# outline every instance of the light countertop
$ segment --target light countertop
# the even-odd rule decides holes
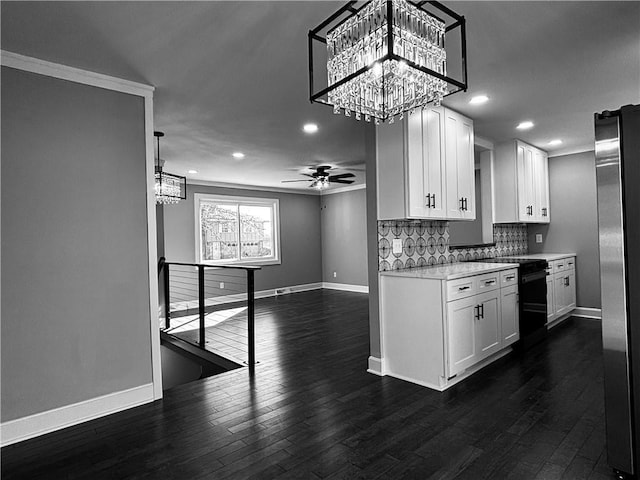
[[[575,258],[576,254],[574,253],[536,253],[538,254],[516,255],[514,257],[522,258],[539,259],[548,261],[552,261],[561,259],[574,256]]]
[[[405,270],[396,270],[380,272],[380,275],[387,276],[428,279],[445,280],[449,280],[487,273],[515,268],[518,268],[519,264],[503,263],[460,262],[458,263],[442,264],[426,267],[416,268]]]

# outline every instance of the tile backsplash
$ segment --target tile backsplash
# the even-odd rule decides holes
[[[493,226],[495,246],[465,249],[449,249],[449,225],[447,221],[407,220],[386,220],[378,222],[378,243],[379,271],[400,270],[438,264],[461,262],[507,255],[520,255],[528,253],[527,232],[527,224],[497,224]],[[392,253],[393,239],[400,239],[403,247],[401,253]]]

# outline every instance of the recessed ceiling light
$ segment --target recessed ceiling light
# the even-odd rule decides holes
[[[313,123],[308,123],[303,126],[303,128],[304,132],[309,133],[316,133],[318,130],[318,125]]]
[[[531,121],[524,121],[520,123],[516,128],[520,130],[524,130],[531,129],[534,125],[535,124]]]
[[[245,158],[245,154],[241,152],[235,152],[231,155],[236,159],[241,159]]]
[[[189,172],[187,173],[192,174],[197,174],[198,172],[197,170],[191,169],[187,171]]]
[[[556,146],[561,144],[564,142],[560,139],[554,139],[547,144],[550,146]]]
[[[482,104],[487,102],[489,99],[489,97],[485,95],[479,95],[471,98],[471,99],[468,104],[477,105]]]

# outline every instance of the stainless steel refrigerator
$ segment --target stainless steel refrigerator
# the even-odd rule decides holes
[[[595,148],[599,233],[603,348],[607,449],[608,462],[620,479],[638,475],[640,471],[640,105],[629,105],[616,110],[595,114]]]

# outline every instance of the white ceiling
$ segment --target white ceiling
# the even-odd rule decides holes
[[[189,180],[304,189],[305,183],[280,183],[298,177],[304,167],[326,164],[337,166],[336,173],[355,172],[357,183],[364,183],[364,123],[342,116],[334,116],[331,108],[308,101],[307,33],[344,3],[313,1],[293,2],[5,2],[1,3],[1,49],[156,86],[154,104],[155,129],[166,132],[160,144],[167,171],[188,176]],[[469,91],[447,97],[444,104],[473,118],[477,135],[498,142],[517,137],[557,155],[593,148],[593,113],[640,101],[640,2],[577,2],[475,2],[444,2],[467,19]],[[480,92],[489,96],[491,101],[481,106],[469,106],[468,99]],[[316,122],[321,130],[312,136],[300,130],[305,122]],[[534,120],[536,127],[523,133],[514,129],[521,120]],[[558,137],[564,141],[560,147],[548,147],[547,142]],[[231,154],[237,150],[246,154],[244,160],[235,160]],[[189,169],[199,170],[197,175],[186,174]]]

